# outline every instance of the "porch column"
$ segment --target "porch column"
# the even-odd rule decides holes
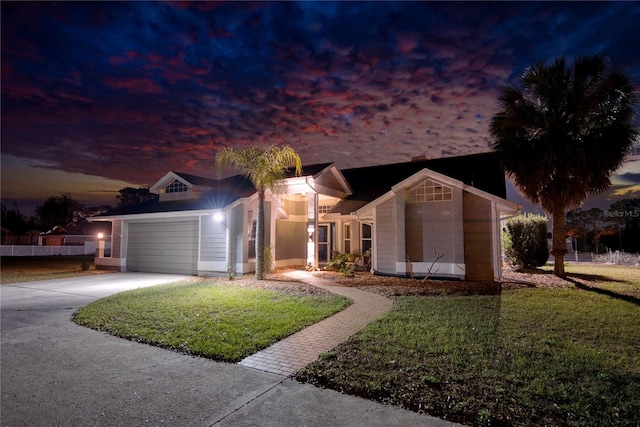
[[[307,267],[312,267],[315,271],[318,267],[318,259],[317,255],[318,251],[318,247],[317,230],[318,232],[317,210],[318,194],[314,192],[312,193],[307,193],[307,263]]]

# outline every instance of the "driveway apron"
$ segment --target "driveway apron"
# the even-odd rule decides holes
[[[246,368],[240,365],[216,362],[121,339],[76,325],[69,320],[75,310],[97,299],[125,290],[182,280],[190,276],[137,273],[116,273],[94,276],[4,285],[0,286],[0,375],[0,426],[210,426],[214,425],[249,426],[451,426],[449,422],[297,382],[281,375]]]

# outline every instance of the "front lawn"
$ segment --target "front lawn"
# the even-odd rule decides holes
[[[225,283],[211,279],[184,282],[123,292],[97,301],[77,311],[73,316],[73,321],[84,326],[128,339],[221,361],[236,362],[299,330],[343,309],[351,302],[342,296],[330,295],[296,295],[296,288],[305,288],[304,284],[291,284],[289,293]]]
[[[640,305],[570,286],[562,289],[508,289],[497,295],[469,296],[396,296],[394,310],[296,374],[298,380],[418,411],[461,423],[485,426],[494,425],[538,426],[543,425],[589,426],[639,426],[640,419]],[[626,278],[602,269],[593,287],[605,282],[624,283]]]
[[[113,271],[99,270],[95,268],[93,255],[83,256],[4,256],[0,258],[0,284],[18,283],[23,282],[56,279],[101,274],[113,273]]]

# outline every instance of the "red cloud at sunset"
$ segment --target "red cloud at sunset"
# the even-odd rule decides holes
[[[45,181],[48,171],[74,172],[135,185],[150,185],[170,169],[212,177],[216,150],[223,146],[288,143],[298,150],[305,164],[335,162],[340,168],[408,161],[413,156],[441,157],[490,151],[488,121],[495,112],[498,87],[515,82],[529,64],[550,58],[603,51],[616,65],[640,79],[640,65],[638,56],[640,8],[632,2],[604,3],[537,2],[513,3],[388,2],[288,3],[149,2],[35,3],[5,2],[2,6],[2,141],[3,169],[12,170],[4,159],[30,159],[39,165],[31,175],[40,174]],[[588,18],[589,32],[580,30]]]

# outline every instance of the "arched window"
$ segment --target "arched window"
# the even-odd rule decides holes
[[[171,193],[185,192],[189,191],[187,185],[177,179],[172,182],[166,187],[165,188],[165,192],[167,193]]]
[[[419,203],[441,201],[448,201],[452,200],[452,189],[449,187],[429,179],[428,179],[408,192],[407,197],[407,202],[412,203]]]

